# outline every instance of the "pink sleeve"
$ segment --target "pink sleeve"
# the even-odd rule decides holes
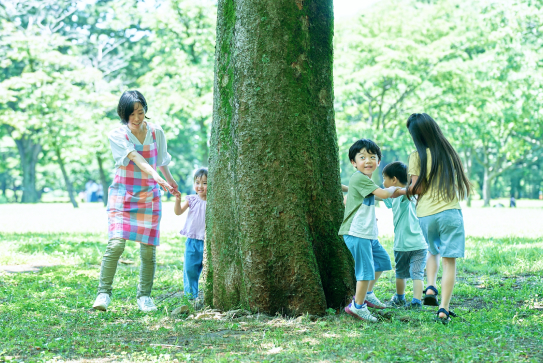
[[[192,209],[194,205],[195,199],[196,195],[187,195],[185,199],[186,199],[186,202],[187,200],[189,204],[189,208],[191,208]]]

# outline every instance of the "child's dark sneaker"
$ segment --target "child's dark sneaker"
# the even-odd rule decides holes
[[[400,308],[406,306],[406,304],[407,304],[405,299],[400,299],[396,293],[391,299],[391,300],[387,302],[387,306],[389,307],[393,307]]]
[[[359,309],[357,309],[353,300],[349,305],[345,307],[345,312],[359,320],[363,320],[374,323],[378,321],[371,313],[365,305],[363,306]]]
[[[204,307],[204,303],[202,298],[201,300],[199,296],[198,298],[191,300],[192,304],[193,304],[194,310],[199,311],[197,310],[202,310]]]
[[[368,294],[367,293],[365,302],[369,307],[381,309],[385,309],[386,307],[376,296],[373,292],[372,294]]]
[[[409,302],[405,304],[405,308],[407,309],[414,310],[418,310],[422,309],[422,304],[420,303],[413,302]]]

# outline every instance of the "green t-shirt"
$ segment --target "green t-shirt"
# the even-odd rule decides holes
[[[394,234],[395,232],[394,243],[394,251],[414,251],[424,249],[428,247],[421,230],[418,219],[416,215],[416,209],[415,202],[409,200],[405,195],[397,198],[383,200],[384,204],[390,209],[391,208],[393,212]]]
[[[345,210],[344,219],[339,231],[339,235],[349,235],[361,238],[370,239],[378,239],[378,232],[375,211],[375,196],[371,193],[379,188],[370,178],[358,171],[351,176],[348,187],[349,189]]]

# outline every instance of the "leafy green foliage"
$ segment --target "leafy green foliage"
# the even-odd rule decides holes
[[[65,188],[53,145],[63,145],[62,158],[76,190],[81,190],[88,179],[99,179],[97,156],[101,158],[107,179],[112,165],[106,133],[117,125],[116,102],[122,90],[139,87],[149,101],[149,116],[166,130],[172,160],[171,168],[182,189],[189,190],[193,168],[207,164],[209,128],[213,104],[213,82],[216,6],[214,2],[188,0],[65,2],[50,0],[32,0],[21,2],[2,0],[0,4],[0,133],[1,153],[11,166],[0,170],[0,184],[13,189],[30,188],[29,170],[34,165],[37,175],[35,185],[37,199],[45,186],[55,189]],[[541,189],[542,165],[543,53],[542,38],[543,11],[540,2],[478,0],[468,3],[458,0],[419,1],[381,0],[350,21],[338,21],[335,26],[335,98],[336,120],[344,183],[349,176],[348,147],[359,137],[374,137],[383,148],[383,165],[394,160],[405,160],[414,147],[405,127],[407,116],[414,111],[425,111],[435,118],[461,155],[476,191],[488,203],[490,198],[508,195],[537,197]],[[13,168],[19,157],[19,170]]]
[[[497,177],[512,169],[537,165],[540,175],[542,148],[536,140],[542,129],[541,107],[543,101],[541,89],[541,61],[543,57],[540,34],[543,15],[542,8],[535,3],[480,1],[467,3],[456,0],[429,2],[389,0],[381,2],[360,16],[355,23],[340,23],[336,38],[336,102],[339,141],[342,148],[347,149],[354,139],[364,136],[376,138],[383,148],[386,162],[392,158],[404,160],[413,147],[405,126],[405,121],[411,112],[427,112],[439,122],[446,135],[463,156],[472,179],[480,169],[482,175],[478,182],[487,205],[491,196],[491,185]]]

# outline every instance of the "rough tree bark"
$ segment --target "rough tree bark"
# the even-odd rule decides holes
[[[42,149],[42,145],[34,141],[31,135],[24,135],[20,138],[14,139],[18,149],[19,154],[23,179],[22,183],[23,191],[21,203],[37,203],[40,198],[40,194],[36,189],[36,166],[38,162],[38,157]]]
[[[331,0],[218,0],[218,10],[213,119],[210,154],[210,168],[207,219],[207,237],[208,269],[205,294],[206,303],[225,310],[241,306],[272,314],[278,312],[290,315],[306,313],[320,314],[328,307],[342,307],[354,289],[353,260],[342,239],[337,235],[344,211],[340,186],[339,161],[334,117],[332,71],[333,6]]]

